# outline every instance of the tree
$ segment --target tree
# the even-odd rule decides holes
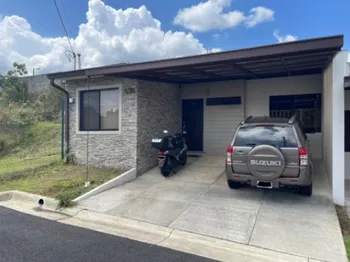
[[[13,62],[13,69],[7,72],[7,74],[5,75],[0,74],[0,82],[1,96],[5,97],[10,101],[18,102],[23,101],[27,101],[28,97],[28,87],[26,83],[21,78],[21,76],[25,76],[27,74],[27,70],[25,64],[19,64],[15,62],[14,64]]]
[[[61,92],[51,87],[52,88],[48,87],[41,90],[40,89],[40,93],[34,103],[39,120],[44,121],[55,121],[59,119],[61,111],[61,102],[64,96]]]

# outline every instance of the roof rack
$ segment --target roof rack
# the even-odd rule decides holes
[[[240,123],[242,125],[247,121],[252,118],[254,117],[250,115],[251,116],[248,116],[245,120]]]
[[[293,115],[289,120],[288,123],[291,124],[293,124],[297,119],[297,114],[296,113],[294,114]]]

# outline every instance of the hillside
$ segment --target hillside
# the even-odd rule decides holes
[[[12,173],[21,172],[28,169],[34,169],[42,166],[49,165],[60,160],[60,124],[49,122],[38,122],[25,131],[23,131],[23,137],[19,144],[16,136],[17,134],[6,134],[6,149],[0,160],[0,180],[6,175],[11,175]]]

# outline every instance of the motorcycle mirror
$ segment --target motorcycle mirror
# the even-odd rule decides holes
[[[168,130],[166,130],[162,131],[166,134],[168,133]]]

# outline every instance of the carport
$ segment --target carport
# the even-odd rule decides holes
[[[293,113],[298,112],[310,140],[313,158],[322,159],[333,193],[333,202],[344,206],[344,80],[347,56],[347,52],[341,51],[343,44],[343,36],[327,37],[217,53],[188,57],[140,63],[117,65],[85,70],[86,76],[112,76],[175,84],[181,89],[182,111],[182,128],[186,129],[189,139],[189,149],[207,155],[223,155],[235,129],[240,121],[250,115],[268,115],[289,117]]]

